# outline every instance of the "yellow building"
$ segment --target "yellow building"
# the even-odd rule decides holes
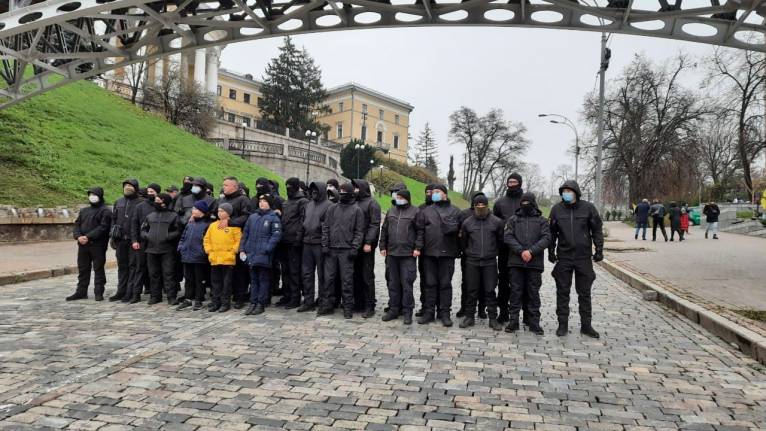
[[[370,145],[376,146],[388,151],[391,158],[405,163],[407,159],[409,120],[409,115],[415,107],[406,102],[355,83],[349,83],[328,90],[328,96],[325,102],[330,111],[320,116],[319,121],[330,127],[325,138],[345,144],[354,139],[359,139]]]
[[[219,106],[221,113],[221,118],[225,121],[250,128],[256,128],[256,122],[261,118],[259,105],[261,100],[261,83],[253,78],[251,74],[240,74],[221,68],[218,73],[218,80],[217,91]]]

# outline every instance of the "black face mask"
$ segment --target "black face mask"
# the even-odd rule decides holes
[[[190,193],[191,191],[192,184],[190,183],[184,183],[181,190],[181,193],[186,194]]]
[[[287,186],[286,190],[288,198],[292,198],[293,197],[297,194],[298,190],[298,188],[291,186]]]
[[[520,185],[519,185],[511,187],[507,187],[507,193],[508,195],[513,197],[517,197],[521,196],[522,192],[522,189]]]
[[[153,206],[158,210],[162,210],[163,208],[163,203],[161,202],[153,202]]]
[[[312,190],[311,192],[311,196],[312,200],[317,201],[319,201],[321,196],[318,190]]]
[[[332,193],[328,193],[327,195],[329,200],[333,203],[337,203],[338,202],[338,198],[337,194]]]
[[[353,193],[341,193],[340,196],[340,202],[346,204],[348,204],[354,202],[355,198]]]
[[[530,204],[526,204],[526,205],[523,204],[521,205],[522,213],[526,215],[531,215],[534,211],[534,207]]]

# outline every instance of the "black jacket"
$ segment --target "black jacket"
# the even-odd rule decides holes
[[[253,211],[251,207],[251,203],[249,198],[246,196],[239,190],[230,195],[226,195],[222,198],[217,199],[213,204],[210,213],[217,216],[217,211],[220,204],[227,203],[231,204],[234,209],[229,221],[229,226],[243,228],[249,216]],[[257,200],[256,204],[255,208],[257,208]]]
[[[713,223],[718,222],[720,213],[719,207],[715,204],[708,204],[704,206],[702,213],[706,216],[706,223]]]
[[[427,256],[438,257],[457,257],[459,254],[458,236],[460,227],[459,222],[460,210],[447,201],[432,204],[420,211],[418,222],[424,232],[424,242],[422,253]]]
[[[549,252],[555,252],[558,259],[563,260],[575,260],[590,259],[593,254],[593,246],[597,252],[603,252],[603,241],[602,220],[594,205],[589,202],[580,199],[581,193],[579,187],[576,182],[569,180],[560,189],[560,194],[564,187],[575,191],[578,200],[573,204],[560,202],[553,206],[550,213],[550,224],[551,240],[549,246]]]
[[[361,210],[354,201],[350,203],[340,203],[331,205],[327,210],[324,223],[322,225],[322,239],[321,243],[323,248],[342,249],[349,249],[356,250],[361,247],[364,233],[364,217]]]
[[[145,199],[135,209],[132,216],[130,234],[131,242],[135,242],[144,243],[141,233],[142,226],[149,214],[155,211],[154,203],[149,199]]]
[[[364,216],[365,232],[364,231],[363,245],[370,245],[373,249],[378,246],[381,224],[381,209],[379,205],[371,196],[370,187],[367,181],[358,179],[351,182],[359,191],[357,198],[357,204],[362,211]]]
[[[536,204],[533,195],[524,199],[531,199],[533,209],[531,214],[525,214],[521,207],[508,221],[505,226],[504,241],[509,247],[510,251],[508,261],[504,263],[510,267],[516,267],[544,271],[544,251],[551,243],[551,235],[548,221],[542,215]],[[529,250],[533,259],[525,263],[521,257],[521,253],[525,250]]]
[[[109,235],[112,223],[112,211],[104,204],[103,197],[103,189],[97,187],[89,190],[90,193],[94,193],[100,197],[100,202],[81,209],[74,223],[73,232],[74,240],[83,235],[88,238],[88,243],[84,246],[106,246],[109,241]]]
[[[671,205],[668,212],[671,229],[680,230],[680,221],[682,212],[680,207],[676,205]]]
[[[420,210],[410,204],[403,206],[394,206],[388,211],[384,220],[381,232],[379,246],[380,250],[386,250],[387,255],[400,257],[407,256],[412,256],[413,250],[422,250],[424,241],[423,234],[423,228],[417,224],[417,220]]]
[[[505,195],[496,200],[493,207],[493,214],[501,219],[505,222],[512,216],[516,214],[516,210],[520,207],[521,197],[523,195],[523,191],[521,188],[515,191],[507,190]]]
[[[202,200],[206,202],[210,208],[213,203],[214,199],[208,195],[204,189],[199,194],[195,195],[190,192],[186,194],[179,194],[174,205],[174,210],[179,216],[180,222],[185,226],[191,217],[193,207],[196,202]],[[218,218],[216,214],[214,218]]]
[[[112,212],[112,225],[120,225],[121,236],[120,240],[127,240],[131,238],[132,218],[135,210],[144,199],[138,196],[138,182],[135,180],[128,180],[125,182],[134,186],[135,192],[130,198],[126,197],[122,197],[117,200],[113,206]]]
[[[636,207],[634,211],[635,219],[635,223],[648,223],[648,218],[650,207],[648,203],[641,201]]]
[[[282,233],[281,242],[289,244],[299,244],[301,240],[301,231],[305,215],[305,208],[309,201],[302,192],[298,191],[286,201],[283,204],[281,217],[282,223]]]
[[[463,254],[468,264],[483,266],[491,265],[495,263],[499,251],[499,247],[503,240],[503,235],[504,223],[500,218],[490,214],[483,218],[479,218],[472,214],[467,217],[461,224],[460,241]]]
[[[174,253],[176,250],[176,245],[182,231],[178,215],[171,209],[156,209],[147,216],[141,228],[141,237],[146,243],[146,253],[151,254],[157,254]]]
[[[313,182],[309,184],[309,189],[318,193],[316,199],[310,199],[305,208],[305,214],[301,231],[301,239],[304,244],[320,245],[322,238],[322,223],[324,222],[327,209],[332,205],[327,198],[326,187],[324,182]]]

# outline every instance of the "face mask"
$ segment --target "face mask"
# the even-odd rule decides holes
[[[344,193],[340,194],[340,201],[343,203],[349,203],[354,201],[354,197],[353,193]]]
[[[489,207],[475,207],[474,210],[475,213],[478,218],[486,218],[489,214]]]
[[[191,189],[190,188],[192,194],[196,194],[195,195],[200,193],[202,189],[201,188],[201,187],[194,185],[196,186],[192,186]]]
[[[89,195],[88,199],[91,204],[96,204],[100,202],[100,198],[96,195],[93,194]]]
[[[147,196],[151,201],[155,201],[154,200],[156,196],[156,194],[150,193],[152,194],[148,193],[147,192]]]
[[[527,203],[527,204],[522,203],[521,205],[522,211],[525,214],[530,214],[533,212],[533,208],[531,204]]]
[[[441,202],[442,200],[442,194],[440,193],[435,193],[431,195],[431,201],[435,203],[437,202]]]
[[[573,202],[575,198],[575,194],[572,192],[564,192],[563,194],[562,192],[562,197],[563,201],[569,203]]]
[[[395,204],[398,206],[404,206],[408,204],[408,201],[405,199],[400,198],[396,198],[395,200]]]
[[[190,183],[184,183],[181,190],[182,193],[186,194],[190,191],[192,190],[192,184]]]
[[[164,208],[162,207],[163,203],[161,202],[156,202],[156,200],[153,204],[155,208],[160,209]]]

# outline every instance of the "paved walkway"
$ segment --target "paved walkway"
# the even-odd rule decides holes
[[[546,273],[543,288],[543,338],[524,332],[514,335],[492,332],[483,321],[471,330],[381,322],[379,317],[347,321],[338,315],[320,318],[281,309],[270,309],[262,316],[169,310],[166,305],[129,305],[89,300],[67,303],[62,299],[74,290],[74,275],[2,287],[0,298],[0,430],[52,429],[107,430],[161,429],[166,430],[356,429],[387,430],[497,430],[502,428],[544,430],[657,430],[662,429],[725,430],[766,429],[766,374],[763,367],[687,320],[653,302],[643,302],[636,292],[599,269],[594,291],[594,324],[602,333],[602,340],[586,339],[575,333],[561,339],[555,336],[553,281]],[[386,300],[380,259],[377,278],[379,299]],[[109,294],[114,287],[115,272],[109,270]]]
[[[0,276],[26,272],[57,269],[76,265],[77,243],[73,241],[65,241],[30,243],[26,244],[0,245]],[[109,247],[107,257],[107,261],[114,261],[114,251]]]
[[[742,235],[719,233],[719,240],[704,239],[704,227],[691,227],[691,235],[687,235],[684,242],[664,242],[659,231],[657,242],[651,241],[651,229],[649,229],[646,241],[634,240],[634,228],[619,222],[610,222],[606,224],[610,234],[605,246],[606,254],[611,261],[634,270],[641,274],[661,281],[663,285],[669,285],[687,294],[708,302],[730,309],[745,309],[766,310],[766,239]]]

